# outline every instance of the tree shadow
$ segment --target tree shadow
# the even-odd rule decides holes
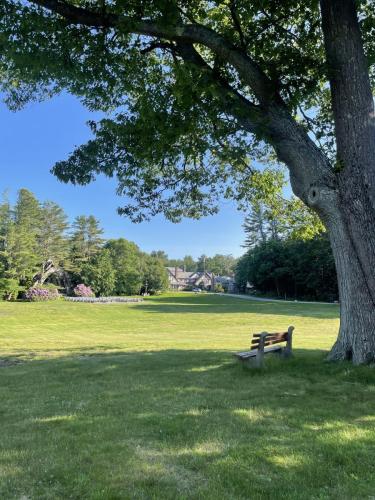
[[[255,313],[269,315],[308,317],[323,319],[336,319],[339,315],[339,306],[336,304],[302,304],[291,302],[286,302],[278,303],[274,301],[267,302],[246,300],[210,294],[196,295],[186,295],[180,296],[166,296],[154,297],[143,302],[141,306],[145,312],[166,314],[168,313],[189,314],[193,313],[202,314],[208,313],[215,314]]]
[[[29,488],[31,498],[249,498],[319,498],[361,498],[373,491],[374,413],[375,371],[364,367],[323,363],[325,352],[299,349],[290,361],[269,356],[264,369],[246,369],[227,351],[195,350],[175,350],[70,356],[52,360],[36,361],[0,370],[0,392],[3,404],[0,410],[2,425],[0,464],[6,481],[0,482],[0,496],[8,499],[10,490],[20,497]]]

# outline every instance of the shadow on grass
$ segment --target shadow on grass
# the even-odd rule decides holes
[[[375,371],[368,368],[323,363],[325,352],[296,350],[294,358],[289,360],[268,357],[265,370],[245,369],[226,351],[194,350],[165,350],[167,351],[85,355],[27,363],[2,369],[0,373],[1,416],[0,498],[19,497],[27,492],[31,498],[345,498],[360,498],[374,491],[374,405]]]
[[[198,313],[202,314],[209,313],[213,314],[234,313],[250,313],[293,316],[325,318],[337,318],[339,314],[339,306],[334,304],[330,305],[289,303],[285,303],[254,301],[234,298],[209,294],[205,295],[201,295],[163,296],[149,299],[144,302],[140,305],[145,312],[172,313]]]

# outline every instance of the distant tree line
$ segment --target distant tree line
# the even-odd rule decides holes
[[[334,261],[328,238],[323,226],[317,217],[297,199],[286,200],[274,198],[270,203],[253,202],[250,214],[245,218],[244,227],[246,238],[244,245],[247,249],[246,253],[239,259],[236,268],[236,281],[241,291],[246,291],[249,284],[259,292],[281,298],[306,299],[333,301],[338,300],[338,287]]]
[[[177,267],[189,272],[193,272],[197,271],[202,272],[206,271],[221,276],[233,276],[237,262],[237,259],[231,255],[217,254],[211,257],[202,254],[196,261],[192,256],[187,255],[181,259],[170,259],[164,251],[159,250],[151,252],[151,255],[160,259],[164,262],[165,266],[172,267]]]
[[[142,252],[136,244],[122,238],[105,241],[99,222],[94,216],[79,215],[70,226],[66,215],[61,207],[50,201],[41,203],[29,190],[21,189],[18,194],[18,199],[13,207],[6,199],[0,204],[0,294],[2,298],[15,298],[21,290],[52,283],[64,288],[68,293],[79,283],[88,284],[97,295],[129,295],[144,292],[155,292],[167,288],[168,280],[164,262],[156,256]]]

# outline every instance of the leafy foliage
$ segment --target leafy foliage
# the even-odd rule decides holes
[[[14,279],[6,278],[0,278],[0,299],[5,300],[14,300],[17,298],[18,294],[22,288],[19,285],[19,284],[18,280]]]
[[[311,239],[325,231],[325,227],[317,215],[297,198],[283,199],[280,192],[276,198],[267,202],[258,200],[252,203],[250,212],[245,218],[243,226],[246,237],[244,247],[253,248],[259,243],[264,243],[271,240],[279,240],[287,238],[305,240]]]
[[[152,256],[144,256],[144,261],[143,282],[142,291],[147,292],[153,294],[160,291],[165,291],[168,287],[169,283],[168,278],[164,264],[161,260]]]
[[[110,240],[106,243],[105,247],[109,252],[112,261],[112,265],[115,270],[115,286],[116,294],[121,295],[127,295],[138,294],[142,286],[142,262],[141,253],[138,247],[135,243],[128,241],[123,238],[116,240]]]
[[[308,240],[272,240],[260,243],[239,259],[236,271],[236,280],[243,291],[249,282],[257,291],[281,298],[305,299],[331,301],[338,299],[337,278],[332,253],[328,239],[324,234]]]
[[[57,163],[52,171],[63,181],[86,184],[101,173],[118,178],[118,193],[131,200],[118,211],[138,221],[161,212],[174,222],[185,216],[194,218],[217,212],[220,198],[232,198],[244,207],[261,193],[270,192],[277,175],[274,171],[264,172],[257,162],[275,160],[272,135],[267,129],[267,118],[260,120],[258,115],[265,112],[258,94],[220,45],[214,48],[203,38],[199,41],[179,38],[178,33],[186,26],[194,27],[232,47],[231,52],[245,57],[261,71],[271,95],[279,94],[285,108],[332,160],[336,154],[319,8],[316,0],[254,1],[162,0],[122,2],[89,2],[82,0],[62,4],[58,2],[2,0],[0,6],[1,83],[9,105],[16,110],[32,99],[42,99],[65,90],[79,97],[88,108],[105,112],[106,116],[97,123],[90,123],[94,138],[76,149],[68,159]],[[357,4],[372,77],[374,74],[374,1],[364,0]],[[82,9],[67,15],[70,5]],[[258,122],[256,130],[248,124],[248,119]]]
[[[236,267],[236,281],[242,291],[247,291],[249,283],[258,291],[282,298],[304,298],[316,300],[336,300],[338,297],[337,280],[334,261],[328,238],[322,223],[315,213],[310,210],[298,198],[286,199],[281,198],[281,188],[277,200],[271,200],[267,202],[258,200],[252,204],[252,209],[249,215],[245,218],[244,229],[246,236],[245,247],[249,249],[239,260]]]
[[[227,255],[217,254],[212,257],[208,257],[203,255],[198,259],[197,266],[197,270],[201,272],[206,271],[213,273],[216,275],[227,276],[232,276],[234,271],[236,260],[232,255]]]
[[[115,285],[115,271],[112,265],[111,255],[107,249],[102,249],[90,262],[83,267],[82,272],[82,276],[85,282],[90,283],[90,286],[97,296],[110,296],[113,294]]]

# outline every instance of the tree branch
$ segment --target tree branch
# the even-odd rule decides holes
[[[242,49],[246,51],[247,49],[247,44],[241,25],[240,21],[237,14],[236,5],[236,0],[230,0],[229,10],[230,8],[230,10],[233,23],[239,35]]]
[[[169,43],[158,41],[154,41],[156,42],[149,43],[151,44],[140,51],[141,54],[146,54],[156,49],[160,48],[161,49],[165,49],[174,52],[176,48],[171,44]]]
[[[81,24],[97,28],[118,28],[130,33],[162,38],[174,41],[184,41],[203,45],[210,49],[217,55],[231,64],[237,71],[239,75],[252,89],[260,103],[266,105],[276,100],[281,104],[281,98],[276,95],[273,84],[254,61],[248,57],[246,53],[238,48],[211,29],[199,24],[182,24],[166,26],[163,24],[148,20],[141,20],[125,16],[121,16],[111,13],[100,13],[78,7],[59,0],[30,0],[30,2],[45,8],[50,11],[60,15],[74,24]]]
[[[264,121],[260,118],[263,114],[261,107],[252,103],[244,97],[235,89],[222,77],[210,67],[198,52],[194,48],[192,44],[184,42],[177,42],[177,48],[178,52],[185,62],[190,63],[199,68],[215,83],[217,88],[220,92],[225,109],[222,110],[230,113],[241,125],[246,130],[255,134],[259,132],[259,128]]]
[[[96,12],[72,5],[61,0],[28,0],[32,3],[62,16],[71,23],[84,25],[95,28],[111,28],[127,33],[132,33],[178,43],[180,53],[184,60],[196,64],[210,73],[221,90],[224,106],[230,106],[230,111],[244,129],[254,133],[274,147],[279,160],[283,162],[289,167],[294,191],[300,198],[307,200],[307,193],[311,185],[321,184],[331,186],[335,184],[334,177],[327,159],[292,116],[277,91],[274,84],[260,68],[256,62],[249,57],[243,49],[236,46],[220,34],[207,27],[197,23],[185,24],[179,22],[168,26],[164,23],[110,13]],[[211,67],[205,62],[194,48],[193,44],[202,45],[211,50],[215,56],[230,64],[236,71],[243,84],[249,86],[260,105],[253,105],[217,74],[213,75]]]

